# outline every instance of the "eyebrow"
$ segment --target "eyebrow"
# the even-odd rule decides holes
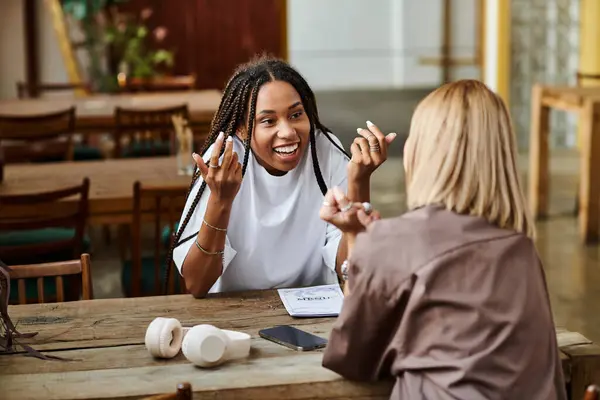
[[[274,114],[277,113],[273,110],[263,110],[258,113],[259,114]],[[301,101],[299,101],[295,103],[288,107],[288,110],[290,110],[302,104]]]

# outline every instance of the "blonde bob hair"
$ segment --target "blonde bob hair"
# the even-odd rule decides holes
[[[515,136],[508,111],[502,99],[481,82],[474,80],[461,80],[441,86],[420,102],[412,118],[409,136],[405,145],[404,156],[406,175],[408,209],[413,209],[432,204],[439,204],[457,213],[479,216],[500,227],[522,232],[532,239],[535,235],[535,226],[526,205],[516,161],[517,155]]]

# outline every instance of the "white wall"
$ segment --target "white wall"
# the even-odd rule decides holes
[[[0,98],[11,98],[16,97],[16,82],[25,79],[25,61],[24,38],[22,4],[24,0],[0,0],[2,4],[0,7]]]
[[[45,1],[36,0],[39,2],[38,7],[38,23],[39,35],[38,40],[39,46],[40,68],[40,82],[68,82],[68,78],[65,65],[56,35],[53,26],[52,16]]]
[[[16,82],[26,80],[25,40],[23,10],[23,0],[0,0],[0,99],[17,98]],[[44,1],[38,0],[38,31],[40,80],[44,82],[67,82],[67,74],[58,43],[53,27],[51,15]]]
[[[288,0],[288,45],[290,60],[316,90],[337,89],[433,86],[440,84],[441,67],[420,65],[419,58],[439,56],[442,24],[442,0]],[[0,98],[11,98],[16,96],[15,81],[25,80],[25,66],[22,0],[0,0]],[[39,0],[40,80],[48,82],[65,82],[68,78],[45,1]],[[475,46],[474,0],[452,0],[453,8],[453,55],[457,57],[473,56]],[[453,69],[452,78],[480,77],[476,67],[458,67]]]
[[[300,71],[315,89],[339,89],[431,86],[441,83],[441,67],[420,65],[420,57],[435,57],[440,55],[442,28],[442,0],[288,0],[288,47],[290,60]],[[454,57],[474,56],[476,27],[474,22],[475,0],[452,0],[452,21],[453,41],[452,52]],[[479,77],[479,70],[475,67],[454,67],[453,78]]]

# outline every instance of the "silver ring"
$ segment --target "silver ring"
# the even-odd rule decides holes
[[[380,152],[380,146],[378,145],[373,145],[375,146],[370,146],[370,152]]]
[[[347,205],[340,209],[342,211],[340,212],[345,212],[351,209],[352,208],[352,204],[350,201]]]
[[[209,167],[212,168],[218,168],[219,166],[220,165],[209,164]]]
[[[368,202],[364,202],[362,203],[364,210],[365,214],[370,215],[372,213],[373,209],[372,205]]]

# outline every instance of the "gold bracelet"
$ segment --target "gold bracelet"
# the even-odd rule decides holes
[[[224,254],[224,250],[220,251],[212,252],[210,252],[202,248],[196,238],[195,242],[196,246],[204,253],[208,255],[222,255]]]
[[[227,231],[227,229],[219,228],[214,226],[210,224],[203,218],[203,223],[207,226],[213,229],[218,231],[225,232]]]

